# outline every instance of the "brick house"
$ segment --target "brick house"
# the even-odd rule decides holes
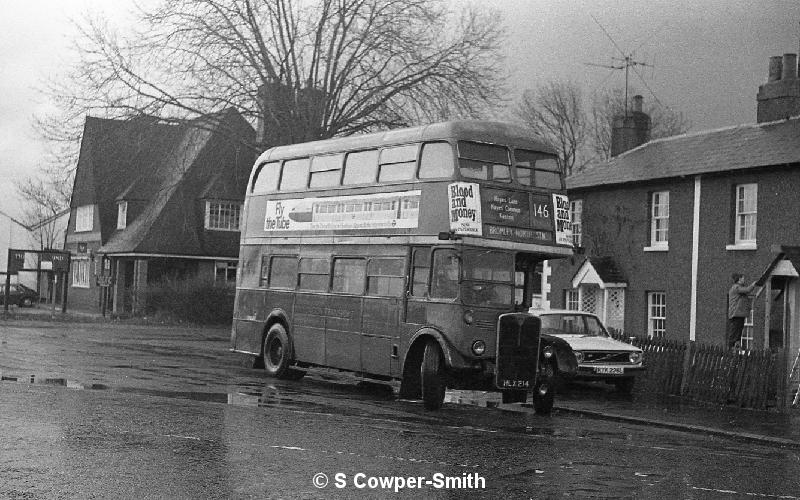
[[[179,125],[163,124],[144,118],[121,120],[86,118],[75,176],[65,248],[71,252],[72,262],[68,302],[70,308],[93,310],[105,305],[115,313],[133,312],[137,306],[137,299],[148,284],[167,278],[198,276],[234,282],[238,255],[239,221],[246,185],[254,158],[252,146],[256,133],[237,111],[228,110]]]
[[[800,245],[800,116],[800,82],[795,54],[770,59],[769,80],[759,88],[757,123],[683,135],[646,142],[647,133],[615,128],[614,134],[623,134],[610,161],[590,167],[568,178],[567,185],[572,207],[577,254],[571,259],[551,262],[550,305],[594,311],[606,319],[606,323],[631,335],[646,335],[724,345],[728,294],[732,272],[743,272],[748,280],[755,280],[766,271],[765,286],[756,299],[741,341],[744,346],[754,348],[787,346],[795,353],[800,344],[800,285],[795,247]],[[629,126],[647,127],[648,120],[626,121]],[[634,112],[641,111],[641,99],[633,105]]]

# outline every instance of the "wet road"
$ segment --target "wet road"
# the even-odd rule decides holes
[[[271,381],[227,351],[228,331],[105,324],[75,324],[0,322],[0,391],[0,498],[387,498],[416,496],[426,498],[552,498],[556,497],[657,498],[800,498],[800,463],[796,452],[693,434],[556,414],[551,417],[450,403],[440,412],[426,412],[418,402],[398,401],[391,392],[346,379],[315,375],[296,382]],[[411,488],[409,478],[422,478],[422,489]],[[395,494],[396,477],[402,477],[407,486]]]

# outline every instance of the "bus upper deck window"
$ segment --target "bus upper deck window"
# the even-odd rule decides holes
[[[289,190],[304,189],[307,187],[310,163],[309,158],[288,160],[284,162],[283,170],[283,174],[281,178],[280,187],[280,191]]]
[[[417,144],[406,145],[386,148],[381,150],[380,155],[378,181],[393,181],[413,179],[416,169],[416,165],[418,146]]]
[[[507,182],[511,181],[510,167],[511,163],[508,148],[504,146],[464,141],[458,141],[459,169],[462,176],[469,178]]]
[[[375,182],[378,160],[378,150],[366,150],[364,151],[359,151],[347,154],[345,161],[345,169],[342,183],[346,185]]]
[[[454,159],[453,150],[450,144],[445,142],[435,142],[433,143],[425,143],[422,149],[418,177],[423,178],[452,177],[453,173]]]
[[[252,186],[251,192],[256,194],[276,191],[278,188],[278,183],[280,176],[280,162],[268,162],[261,165],[258,170]]]
[[[533,186],[550,189],[562,189],[559,167],[555,157],[544,153],[520,149],[514,151],[515,161],[515,170],[518,182],[527,186]]]
[[[536,161],[534,173],[535,176],[534,181],[536,186],[551,189],[562,189],[562,182],[560,170],[556,158],[551,156],[549,156]]]
[[[314,157],[311,163],[309,185],[310,188],[320,187],[335,186],[339,185],[342,169],[342,154],[336,154],[334,155],[327,155]]]

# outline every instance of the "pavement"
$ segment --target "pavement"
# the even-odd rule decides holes
[[[624,395],[603,384],[588,384],[570,384],[557,394],[553,414],[571,414],[586,417],[712,435],[775,446],[800,449],[800,408],[791,408],[784,412],[754,410],[694,401],[679,397],[653,394],[639,388],[631,395]],[[62,313],[51,308],[40,306],[30,309],[13,307],[7,315],[0,310],[0,319],[20,320],[31,319],[47,321],[110,321],[98,314],[75,312]],[[534,412],[531,403],[501,404],[499,393],[490,393],[471,391],[448,391],[445,402],[495,407],[508,411]]]

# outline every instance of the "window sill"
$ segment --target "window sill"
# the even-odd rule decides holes
[[[645,252],[666,252],[670,249],[669,248],[668,246],[647,246],[649,247],[644,247],[643,250]]]
[[[729,245],[726,245],[725,249],[729,251],[750,251],[757,250],[757,245],[754,241],[749,243],[741,243]]]

